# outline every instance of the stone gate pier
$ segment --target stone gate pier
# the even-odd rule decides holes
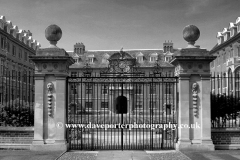
[[[31,150],[67,150],[66,133],[65,125],[66,121],[66,92],[66,78],[68,75],[68,70],[70,65],[74,63],[74,60],[67,54],[65,50],[57,47],[56,44],[58,40],[60,40],[62,33],[61,29],[56,25],[51,25],[45,29],[45,33],[46,39],[50,41],[50,46],[47,48],[42,48],[37,51],[35,56],[31,56],[30,58],[35,64],[35,99],[34,122],[34,138],[31,146]]]
[[[176,149],[181,150],[214,150],[214,146],[211,139],[211,117],[210,94],[210,80],[211,76],[210,71],[210,62],[216,58],[209,55],[207,49],[202,49],[198,46],[194,45],[196,40],[200,37],[200,32],[197,27],[193,25],[189,25],[184,28],[183,33],[183,38],[188,42],[188,46],[180,50],[174,57],[171,62],[175,67],[175,75],[179,77],[179,104],[178,125],[187,125],[195,128],[179,128],[178,133],[178,141],[176,145]]]

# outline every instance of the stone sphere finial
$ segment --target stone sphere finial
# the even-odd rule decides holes
[[[196,42],[200,36],[200,30],[194,25],[189,25],[185,27],[183,31],[183,38],[187,41],[189,45],[188,44],[188,48],[197,48],[193,45],[195,44],[195,40]]]
[[[50,44],[50,48],[56,48],[57,46],[56,47],[57,41],[59,41],[61,39],[62,35],[62,31],[60,27],[54,24],[49,26],[45,29],[45,35],[46,39],[50,42],[51,46]]]

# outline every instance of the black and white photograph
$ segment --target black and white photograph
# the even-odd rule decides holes
[[[240,0],[0,0],[0,160],[240,160],[240,4]]]

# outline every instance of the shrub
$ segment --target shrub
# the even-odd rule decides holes
[[[11,100],[5,104],[1,105],[0,106],[0,112],[1,110],[0,117],[0,122],[2,122],[4,126],[25,127],[23,126],[33,126],[34,124],[34,117],[33,104],[30,104],[27,102],[18,98],[14,100]]]
[[[239,98],[235,97],[232,95],[226,96],[228,95],[222,95],[218,94],[216,95],[212,94],[211,97],[211,118],[213,127],[216,127],[216,122],[217,124],[217,126],[220,127],[226,126],[226,120],[234,119],[236,120],[239,115],[240,107],[240,102]]]

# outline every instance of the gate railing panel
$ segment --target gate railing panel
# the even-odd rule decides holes
[[[13,75],[15,76],[9,75],[5,75],[7,76],[1,76],[0,79],[0,126],[5,127],[32,127],[34,124],[34,78],[33,76],[29,76]]]
[[[240,78],[238,74],[235,75],[237,76],[230,76],[226,77],[226,75],[224,76],[219,76],[211,77],[211,94],[210,92],[211,100],[211,118],[212,128],[239,128],[240,126],[240,91]]]
[[[103,149],[147,149],[151,150],[158,149],[174,149],[175,143],[177,136],[177,129],[169,128],[163,129],[164,125],[172,126],[177,124],[176,86],[178,78],[176,77],[99,77],[67,77],[68,89],[68,124],[69,126],[67,139],[71,149],[82,149],[86,150]],[[124,113],[121,113],[121,109],[125,107]],[[126,103],[122,102],[126,99]]]

